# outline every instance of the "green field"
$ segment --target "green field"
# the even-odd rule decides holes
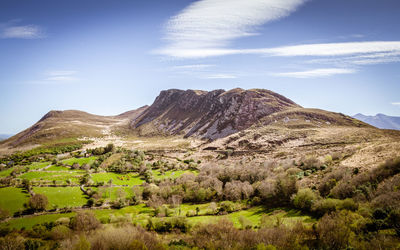
[[[54,222],[60,218],[67,217],[69,218],[74,216],[76,214],[74,213],[65,213],[63,214],[52,214],[44,215],[32,216],[20,218],[13,219],[7,222],[8,223],[3,223],[1,224],[2,228],[4,226],[9,228],[22,229],[20,228],[30,229],[34,226],[38,224],[42,224],[48,222]]]
[[[52,166],[45,170],[50,171],[73,171],[72,169],[67,167],[61,166],[52,165]]]
[[[51,181],[55,180],[60,181],[65,181],[69,179],[75,183],[77,183],[79,178],[85,172],[49,172],[37,171],[35,172],[28,172],[18,177],[21,179],[27,179],[33,181],[37,181],[42,180],[47,181]]]
[[[96,190],[102,193],[102,197],[105,199],[112,201],[118,200],[117,199],[120,191],[118,190],[123,190],[124,194],[123,198],[128,198],[132,196],[132,187],[101,187],[97,188],[93,188],[91,189]]]
[[[161,174],[159,170],[152,170],[152,172],[154,176],[155,179],[164,179],[168,178],[175,179],[181,176],[186,173],[190,173],[197,174],[197,172],[196,171],[188,170],[175,170],[167,171],[163,174]]]
[[[49,162],[34,162],[36,163],[31,163],[33,164],[29,165],[29,169],[32,170],[36,170],[41,169],[49,165],[50,164],[52,163]]]
[[[11,215],[16,212],[23,208],[23,204],[28,201],[29,197],[29,195],[25,193],[23,193],[22,189],[18,188],[11,187],[7,187],[5,188],[0,188],[0,207],[10,212],[10,216]]]
[[[103,182],[106,184],[111,178],[112,180],[112,184],[115,185],[125,185],[130,186],[139,185],[143,184],[144,181],[142,180],[138,174],[134,174],[130,173],[131,174],[127,174],[105,173],[94,173],[96,174],[91,174],[92,178],[92,179],[95,183],[98,182]]]
[[[77,163],[80,165],[86,164],[90,164],[96,160],[96,157],[94,156],[90,157],[84,158],[71,158],[60,161],[64,164],[70,165],[74,165],[72,164]]]
[[[49,210],[55,206],[59,208],[68,207],[82,207],[87,201],[79,187],[35,187],[33,192],[46,195],[49,201],[48,208]]]
[[[265,226],[270,226],[272,227],[278,223],[278,222],[285,225],[292,225],[299,221],[306,223],[310,223],[316,221],[309,216],[303,215],[300,211],[296,210],[267,210],[262,206],[256,206],[249,209],[231,213],[227,215],[209,216],[211,215],[190,217],[188,219],[190,223],[195,224],[202,223],[206,224],[209,223],[213,223],[223,218],[227,218],[234,223],[235,227],[241,227],[240,218],[242,217],[246,219],[251,226],[260,226],[261,219],[263,215],[268,215]]]
[[[0,172],[0,177],[5,177],[10,175],[15,168],[16,167],[12,167],[5,170],[1,171]]]

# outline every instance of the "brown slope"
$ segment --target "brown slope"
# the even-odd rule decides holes
[[[219,90],[210,91],[188,90],[185,91],[174,89],[162,91],[151,106],[137,118],[132,121],[131,126],[141,135],[155,135],[159,134],[172,135],[182,134],[186,137],[193,136],[210,139],[221,138],[250,127],[262,118],[274,113],[286,110],[292,108],[301,108],[296,103],[278,94],[268,90],[258,89],[245,90],[237,88],[229,91]]]
[[[47,142],[51,142],[66,138],[93,137],[99,137],[108,135],[124,127],[128,128],[129,121],[136,118],[141,113],[146,110],[147,106],[138,109],[126,112],[116,116],[102,116],[90,114],[85,112],[76,110],[56,111],[50,111],[31,127],[2,142],[2,146],[8,146],[17,147],[30,144],[42,144]]]

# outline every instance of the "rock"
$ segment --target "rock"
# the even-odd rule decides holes
[[[131,122],[131,126],[142,135],[162,134],[173,135],[183,134],[186,137],[193,136],[206,139],[215,139],[224,137],[248,128],[259,121],[260,119],[273,113],[300,106],[288,99],[278,94],[268,90],[256,89],[249,90],[235,89],[229,91],[219,90],[210,91],[180,90],[173,89],[161,92],[152,105],[138,117]]]

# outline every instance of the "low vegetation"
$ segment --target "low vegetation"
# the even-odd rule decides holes
[[[1,160],[7,163],[0,173],[0,196],[0,245],[13,249],[182,249],[396,249],[400,243],[400,198],[398,190],[400,186],[400,157],[389,160],[378,167],[362,171],[341,166],[342,155],[334,153],[322,158],[310,156],[292,161],[241,162],[234,164],[219,164],[201,163],[201,159],[191,159],[189,153],[186,159],[159,156],[138,150],[128,150],[109,145],[103,148],[54,154],[42,151],[32,152],[23,157],[11,156]],[[318,177],[321,182],[312,182],[313,178]]]

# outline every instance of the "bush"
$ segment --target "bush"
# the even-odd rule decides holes
[[[312,206],[319,198],[317,194],[310,189],[308,188],[304,189],[300,189],[297,193],[293,198],[293,204],[295,207],[304,211],[310,211]]]
[[[76,216],[72,218],[70,222],[70,226],[73,230],[78,231],[91,231],[100,228],[101,224],[92,212],[78,212]]]
[[[351,231],[350,230],[346,223],[343,219],[339,214],[332,214],[323,216],[319,223],[318,222],[317,231],[322,249],[345,249],[348,245]]]
[[[52,239],[55,240],[60,240],[68,238],[71,234],[71,231],[67,226],[61,225],[53,227],[50,233]]]
[[[34,211],[44,211],[46,208],[48,204],[48,200],[46,196],[42,194],[35,194],[29,199],[28,204],[28,208],[33,210]]]
[[[6,210],[0,208],[0,221],[4,220],[5,219],[10,216],[10,213]]]
[[[315,202],[311,208],[311,211],[317,215],[318,216],[322,216],[329,213],[336,211],[337,207],[337,206],[340,202],[340,200],[333,199],[327,198],[329,199],[322,199]]]
[[[174,217],[170,218],[155,218],[149,219],[149,221],[147,225],[147,229],[155,231],[161,233],[176,231],[181,231],[179,232],[185,233],[189,231],[190,229],[190,224],[185,217]]]

